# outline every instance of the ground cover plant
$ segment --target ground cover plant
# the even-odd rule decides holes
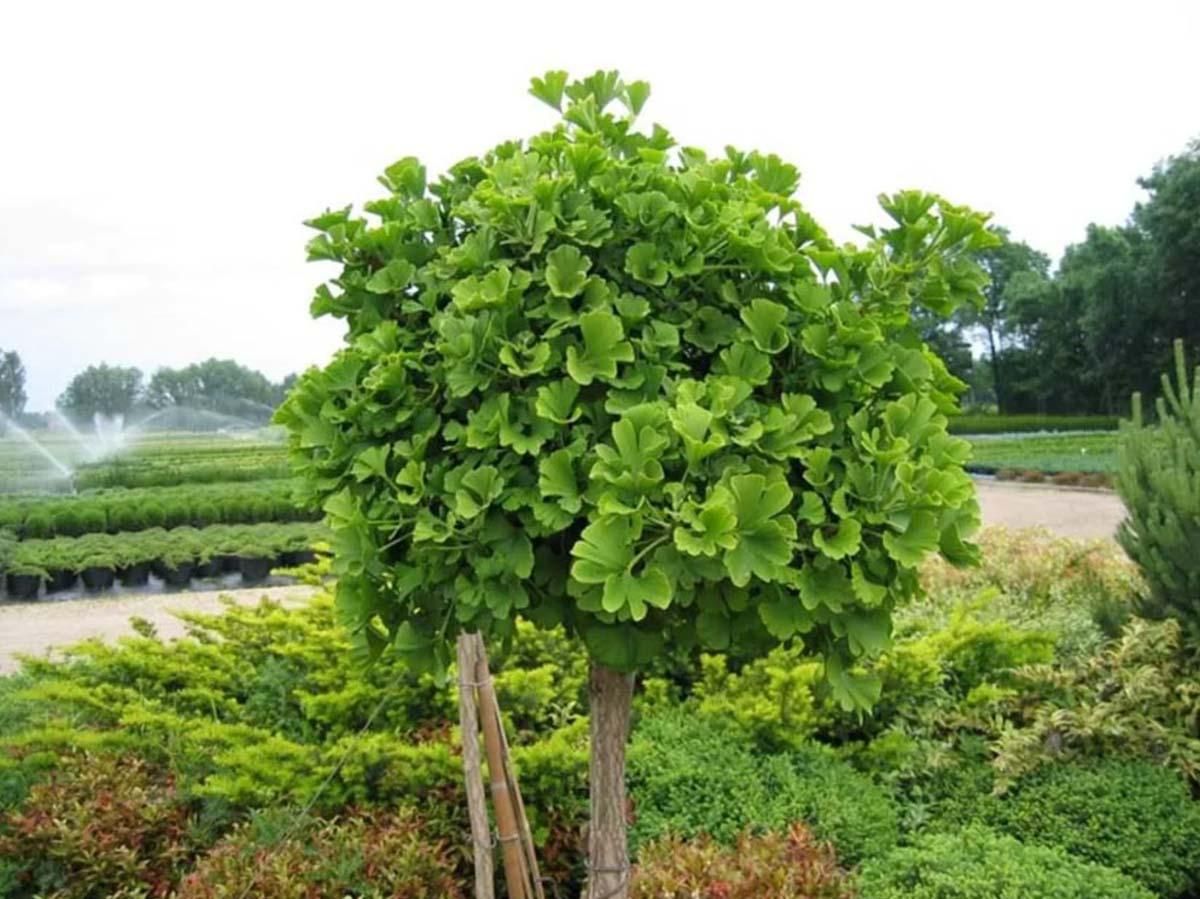
[[[1114,546],[990,530],[981,536],[982,566],[962,570],[934,560],[921,569],[928,596],[901,609],[892,648],[868,665],[882,691],[871,717],[845,711],[823,688],[820,657],[792,647],[758,658],[690,650],[659,656],[643,674],[636,696],[628,781],[638,895],[792,895],[869,896],[1189,896],[1195,892],[1200,683],[1174,624],[1130,617],[1140,578]],[[270,604],[190,617],[192,637],[164,644],[147,630],[114,646],[84,643],[63,663],[33,661],[0,688],[0,897],[100,897],[162,885],[188,896],[233,896],[248,888],[281,897],[305,882],[365,895],[394,895],[390,884],[467,894],[470,852],[454,729],[455,683],[417,672],[390,653],[364,669],[326,594],[297,609]],[[562,896],[580,890],[588,794],[587,654],[566,632],[521,625],[518,640],[492,646],[497,688],[544,869]],[[77,851],[97,837],[93,819],[140,848],[132,857]],[[396,854],[390,864],[370,862],[376,844]],[[165,822],[154,839],[137,839],[149,822]]]
[[[1000,471],[1032,471],[1046,473],[1088,473],[1111,474],[1115,472],[1117,459],[1117,434],[1113,432],[979,437],[971,440],[971,468],[975,470],[993,473]]]
[[[678,144],[662,126],[637,130],[650,87],[604,71],[577,82],[551,71],[531,91],[561,114],[551,130],[463,161],[432,182],[416,158],[398,160],[380,179],[387,192],[358,216],[349,207],[314,217],[310,259],[339,262],[342,272],[316,292],[312,312],[346,320],[346,345],[328,365],[304,374],[276,418],[289,429],[293,462],[331,523],[340,610],[367,652],[398,652],[429,670],[445,672],[458,633],[512,639],[518,618],[578,634],[589,654],[592,757],[589,896],[623,897],[627,878],[623,768],[633,677],[673,644],[755,654],[798,638],[822,659],[823,684],[846,709],[869,708],[880,684],[855,664],[888,646],[891,611],[919,590],[914,568],[929,552],[968,562],[979,513],[963,465],[969,447],[945,431],[961,385],[920,339],[913,309],[942,314],[981,300],[986,278],[973,256],[996,241],[983,216],[930,194],[910,190],[880,198],[887,225],[864,228],[861,248],[835,243],[794,199],[800,173],[775,155],[729,150],[718,157]]]

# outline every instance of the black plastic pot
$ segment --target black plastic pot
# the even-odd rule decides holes
[[[198,563],[194,566],[193,577],[202,579],[218,577],[222,572],[222,565],[214,558],[206,561]]]
[[[65,569],[51,569],[49,573],[50,577],[46,582],[45,589],[48,594],[60,592],[71,589],[77,583],[78,577],[78,573],[74,571]]]
[[[81,575],[84,585],[89,591],[99,591],[109,589],[113,586],[115,578],[114,570],[107,567],[94,566],[83,569]]]
[[[167,586],[176,588],[187,587],[195,568],[194,563],[187,562],[174,566],[160,564],[158,574]]]
[[[142,562],[134,564],[121,569],[119,576],[122,584],[128,587],[137,587],[147,585],[150,572],[150,564]]]
[[[32,600],[37,598],[42,579],[39,575],[28,574],[8,573],[6,577],[6,584],[8,596],[12,599],[21,600]]]
[[[316,561],[317,555],[312,549],[283,552],[280,557],[280,565],[287,567],[295,567]]]
[[[237,555],[229,554],[221,554],[213,557],[212,561],[217,564],[222,572],[230,573],[240,571],[240,560]]]
[[[265,580],[269,575],[275,561],[271,558],[253,557],[241,557],[240,562],[240,569],[243,581],[249,583]]]

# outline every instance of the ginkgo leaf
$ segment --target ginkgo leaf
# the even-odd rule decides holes
[[[669,276],[669,267],[667,263],[661,256],[657,245],[649,242],[643,242],[633,245],[627,252],[625,262],[625,271],[637,280],[653,286],[660,287],[666,284]]]
[[[733,585],[745,586],[753,575],[766,582],[776,579],[780,568],[789,564],[794,551],[795,522],[779,513],[786,509],[792,497],[791,490],[782,478],[771,480],[760,474],[734,476],[730,479],[728,489],[732,493],[737,521],[737,544],[725,553],[724,562]]]
[[[603,584],[610,575],[624,573],[633,559],[634,551],[633,544],[636,537],[636,528],[629,518],[613,517],[602,518],[587,526],[570,552],[575,559],[571,569],[572,578],[584,584]]]
[[[876,675],[848,671],[839,656],[832,655],[826,658],[825,675],[835,701],[847,712],[867,711],[877,703],[882,689],[882,680]]]
[[[733,548],[737,543],[737,519],[732,497],[726,489],[718,487],[703,505],[686,504],[681,511],[681,517],[687,526],[676,527],[673,534],[676,547],[682,552],[694,556],[715,556],[720,550]]]
[[[851,518],[840,520],[835,528],[830,530],[819,528],[813,532],[813,543],[827,557],[835,560],[844,558],[857,552],[860,547],[862,526],[858,520]]]
[[[539,479],[538,488],[543,496],[556,498],[559,505],[568,512],[578,512],[583,505],[576,477],[572,455],[565,449],[560,449],[539,461]]]
[[[750,305],[741,309],[741,317],[750,333],[756,347],[763,352],[773,354],[782,351],[789,344],[789,335],[783,324],[787,316],[787,308],[783,305],[761,298],[752,301]]]
[[[374,273],[367,281],[365,285],[366,289],[374,293],[381,294],[397,293],[405,289],[410,283],[416,268],[406,259],[395,259]]]
[[[539,416],[559,425],[569,424],[577,420],[583,412],[574,406],[579,393],[579,386],[573,381],[565,379],[538,388],[535,410]]]
[[[587,281],[587,273],[591,266],[591,261],[581,253],[577,247],[570,245],[562,245],[549,253],[546,258],[547,262],[545,276],[548,287],[553,295],[564,298],[573,298],[581,293]]]
[[[562,97],[569,77],[567,71],[553,70],[548,72],[541,78],[535,77],[531,79],[530,94],[557,110],[561,110]]]
[[[605,581],[602,596],[602,607],[609,612],[618,612],[627,608],[633,621],[643,620],[648,612],[647,606],[665,609],[670,605],[672,593],[670,581],[662,570],[653,566],[638,574],[627,571],[610,575]]]
[[[916,567],[928,554],[937,550],[941,535],[937,525],[937,518],[931,511],[919,510],[912,513],[908,523],[901,533],[888,531],[883,537],[883,544],[889,555],[899,563],[907,567]]]
[[[495,466],[485,465],[468,472],[461,477],[459,489],[455,493],[455,512],[463,518],[475,518],[493,501],[498,498],[503,490],[504,482]]]
[[[811,629],[814,624],[814,620],[805,608],[798,595],[788,590],[777,589],[773,598],[760,603],[757,608],[761,620],[769,633],[778,640],[786,640]]]
[[[618,362],[631,362],[634,358],[633,346],[624,339],[624,331],[619,318],[610,312],[596,311],[581,315],[579,324],[584,346],[582,352],[574,345],[567,347],[566,365],[568,373],[578,384],[589,385],[597,378],[616,378]]]

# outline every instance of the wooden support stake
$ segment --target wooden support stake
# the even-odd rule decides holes
[[[521,843],[522,835],[518,826],[505,763],[503,736],[496,697],[483,650],[481,637],[472,634],[472,639],[478,641],[474,679],[478,686],[479,706],[493,802],[501,847],[509,899],[531,899],[526,890],[527,875]]]
[[[462,634],[457,639],[457,654],[459,678],[459,703],[461,738],[466,792],[471,827],[475,882],[475,899],[494,899],[494,872],[493,849],[483,781],[479,739],[479,723],[477,711],[475,678],[478,667],[476,647],[477,636]]]

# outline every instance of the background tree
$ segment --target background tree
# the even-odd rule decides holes
[[[998,409],[1001,413],[1012,412],[1008,391],[1009,386],[1004,364],[1003,351],[1010,336],[1011,311],[1007,290],[1015,275],[1027,273],[1046,278],[1049,272],[1050,258],[1023,242],[1013,241],[1007,229],[998,227],[993,229],[1000,242],[979,252],[979,262],[988,275],[989,281],[984,291],[984,302],[981,307],[965,306],[960,313],[961,320],[980,331],[985,346],[991,371],[991,381]]]
[[[171,406],[179,406],[254,419],[268,418],[277,403],[277,388],[261,373],[231,360],[210,359],[178,369],[160,368],[153,374],[147,388],[147,403],[153,407],[161,409]]]
[[[633,129],[650,88],[602,72],[570,85],[564,72],[534,81],[533,94],[563,113],[553,130],[463,161],[431,186],[416,159],[399,160],[380,178],[389,195],[367,204],[370,221],[343,209],[314,218],[310,258],[341,262],[342,274],[317,290],[312,311],[346,319],[346,345],[326,367],[305,373],[277,416],[289,429],[293,459],[333,527],[338,610],[367,653],[390,647],[429,669],[445,671],[459,631],[511,640],[517,616],[578,634],[590,657],[591,800],[589,897],[624,897],[628,872],[623,769],[634,673],[665,649],[700,647],[753,657],[782,642],[798,641],[823,658],[831,697],[848,709],[867,708],[880,688],[855,665],[889,644],[891,610],[919,590],[915,567],[929,551],[969,562],[978,515],[971,482],[961,469],[969,448],[944,430],[960,384],[922,342],[909,314],[915,305],[943,314],[980,300],[984,276],[973,255],[995,243],[981,216],[926,194],[907,192],[880,199],[891,221],[858,250],[834,243],[793,198],[799,172],[777,157],[731,150],[717,159],[677,145],[663,128]]]
[[[91,366],[75,376],[55,403],[59,409],[69,417],[78,421],[88,422],[98,413],[106,416],[127,415],[140,400],[142,389],[142,372],[134,367],[110,366],[103,363]]]
[[[14,351],[0,351],[0,413],[15,421],[23,412],[28,397],[25,390],[26,376],[25,369],[19,355]]]
[[[1156,346],[1158,364],[1151,371],[1169,369],[1173,339],[1182,339],[1187,346],[1200,346],[1200,140],[1192,142],[1185,152],[1156,167],[1153,173],[1138,183],[1151,194],[1147,201],[1137,205],[1133,215],[1133,225],[1143,233],[1149,243],[1149,261],[1160,310],[1154,325],[1159,336]]]

